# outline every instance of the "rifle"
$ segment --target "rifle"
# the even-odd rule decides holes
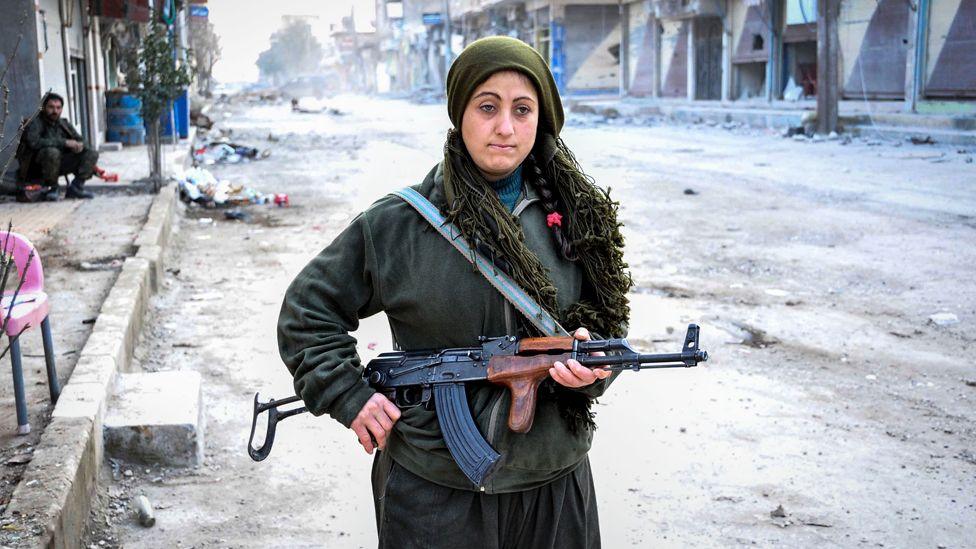
[[[471,415],[463,383],[484,380],[508,388],[511,393],[508,427],[515,432],[524,433],[530,430],[534,419],[538,386],[548,377],[553,362],[574,359],[585,366],[613,371],[696,366],[709,359],[707,352],[699,349],[699,326],[690,323],[681,352],[649,355],[635,351],[625,339],[579,341],[572,337],[517,338],[513,336],[480,339],[480,347],[383,353],[366,365],[363,376],[370,386],[390,398],[398,407],[433,406],[448,449],[462,472],[479,488],[501,457],[481,435]],[[262,403],[255,393],[251,433],[248,443],[248,453],[254,461],[261,461],[271,453],[277,421],[308,411],[303,407],[282,411],[277,407],[300,401],[298,396]],[[269,414],[264,443],[256,449],[253,445],[258,416],[266,410]]]

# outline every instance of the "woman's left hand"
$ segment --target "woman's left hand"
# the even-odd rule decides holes
[[[575,388],[584,387],[590,385],[595,382],[609,377],[611,372],[603,369],[598,368],[594,369],[581,365],[578,361],[571,359],[564,363],[557,361],[549,370],[550,376],[558,383],[566,387]],[[573,335],[577,340],[584,341],[589,341],[591,338],[589,331],[584,328],[578,328]]]

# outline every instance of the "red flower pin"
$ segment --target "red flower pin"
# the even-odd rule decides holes
[[[554,212],[547,215],[546,220],[548,227],[559,226],[561,227],[562,216],[558,212]]]

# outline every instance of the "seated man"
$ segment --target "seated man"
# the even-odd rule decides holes
[[[19,165],[18,178],[22,185],[40,179],[46,190],[43,196],[44,200],[54,201],[58,200],[58,176],[72,173],[75,177],[67,187],[65,198],[93,198],[93,193],[84,190],[85,181],[91,177],[98,158],[98,153],[86,147],[83,138],[68,121],[60,118],[64,102],[62,97],[54,93],[48,93],[44,98],[40,112],[31,120],[22,134],[17,153],[17,157]]]

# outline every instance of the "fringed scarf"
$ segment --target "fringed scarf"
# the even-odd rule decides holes
[[[445,146],[444,181],[448,220],[456,225],[467,240],[489,256],[523,289],[567,328],[584,327],[603,337],[623,337],[630,313],[626,295],[633,282],[623,260],[623,239],[617,219],[618,204],[610,199],[609,192],[597,187],[591,178],[584,174],[572,153],[560,139],[541,132],[532,154],[525,162],[530,169],[523,169],[524,178],[548,195],[549,209],[554,207],[563,215],[562,228],[571,248],[570,258],[579,264],[585,276],[583,294],[580,300],[567,309],[560,311],[556,298],[557,291],[541,261],[525,244],[525,238],[517,219],[503,206],[491,186],[480,173],[464,146],[458,131],[450,130]],[[552,383],[553,392],[563,415],[574,429],[594,427],[589,399],[586,395]]]

